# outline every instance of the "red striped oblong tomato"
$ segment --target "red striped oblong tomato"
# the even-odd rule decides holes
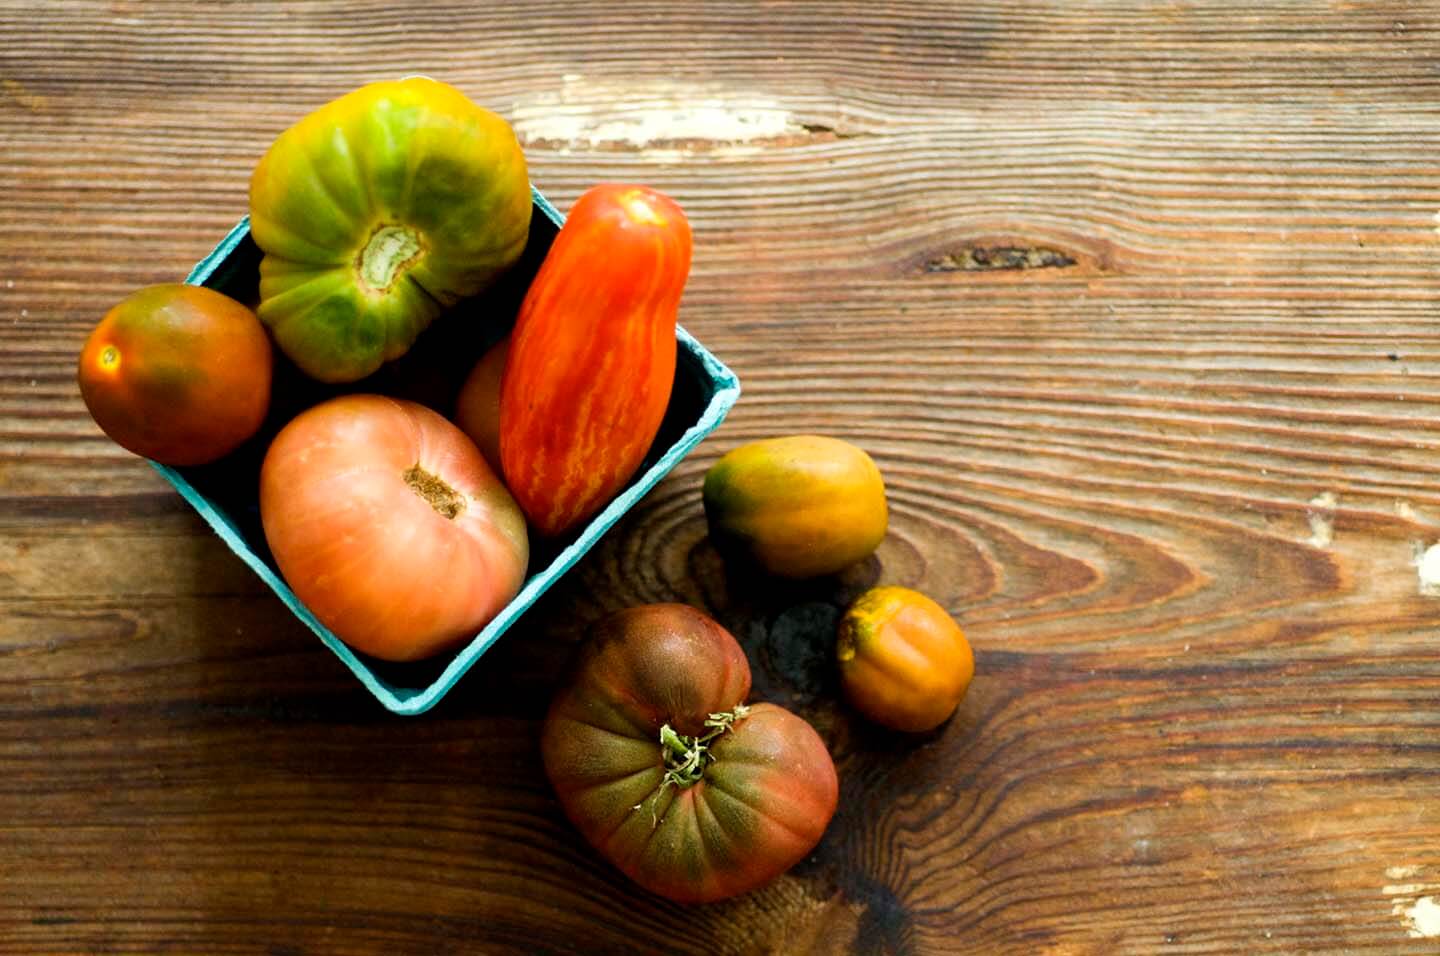
[[[517,317],[500,391],[500,455],[506,481],[536,531],[549,537],[568,531],[598,512],[632,478],[658,432],[668,404],[675,371],[677,314],[691,260],[692,234],[684,213],[673,200],[645,186],[604,184],[591,188],[576,202],[531,285]]]

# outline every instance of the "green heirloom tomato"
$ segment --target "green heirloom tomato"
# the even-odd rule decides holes
[[[479,292],[518,258],[527,241],[532,204],[524,155],[511,128],[501,117],[477,106],[452,87],[425,77],[369,84],[320,108],[280,135],[253,172],[250,193],[252,235],[262,251],[259,315],[283,351],[309,375],[326,382],[356,381],[405,353],[417,337],[446,307]]]

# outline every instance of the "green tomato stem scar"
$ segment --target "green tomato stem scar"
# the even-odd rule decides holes
[[[417,463],[403,473],[402,478],[410,488],[444,518],[454,520],[466,507],[466,498],[442,479],[424,470]]]
[[[749,711],[748,705],[739,704],[732,711],[709,714],[704,723],[710,732],[699,736],[689,736],[676,732],[668,723],[662,726],[660,733],[663,760],[666,767],[665,782],[680,788],[688,787],[699,781],[703,775],[705,767],[716,758],[708,751],[711,742],[732,727],[735,722],[745,717]]]
[[[418,235],[407,227],[392,224],[378,227],[358,255],[355,264],[357,278],[366,292],[373,294],[382,294],[389,291],[396,281],[423,256],[425,249]]]
[[[119,367],[121,356],[118,348],[113,345],[106,345],[100,353],[98,361],[101,368],[106,371],[113,371]]]
[[[704,722],[709,732],[695,737],[676,732],[668,722],[661,727],[660,736],[662,761],[666,769],[663,779],[651,798],[652,810],[652,827],[658,826],[659,818],[655,813],[654,804],[668,787],[684,789],[702,780],[705,769],[716,759],[708,749],[712,742],[748,715],[750,708],[744,704],[737,704],[731,711],[709,714]],[[632,811],[639,811],[643,803],[632,806]]]

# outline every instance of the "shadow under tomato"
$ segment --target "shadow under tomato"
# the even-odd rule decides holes
[[[839,573],[806,580],[789,580],[766,574],[740,555],[719,550],[708,537],[695,545],[688,562],[716,619],[731,631],[744,648],[752,666],[753,697],[800,708],[838,696],[839,682],[833,659],[836,629],[848,604],[879,580],[881,567],[874,555]]]

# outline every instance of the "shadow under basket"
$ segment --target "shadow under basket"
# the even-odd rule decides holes
[[[564,219],[538,191],[532,190],[535,208],[527,247],[521,258],[492,289],[449,310],[421,334],[409,353],[364,380],[339,386],[322,384],[305,376],[277,350],[270,413],[257,435],[225,458],[204,466],[176,468],[151,462],[229,546],[346,665],[387,709],[398,714],[417,715],[433,707],[510,626],[649,490],[722,421],[741,391],[736,375],[683,329],[677,329],[676,378],[664,421],[634,479],[585,526],[555,542],[533,539],[529,573],[520,591],[488,625],[457,651],[420,662],[395,665],[356,652],[329,631],[296,597],[281,576],[264,538],[258,503],[260,466],[272,438],[300,411],[339,394],[369,391],[420,402],[450,417],[462,382],[485,351],[510,331],[525,293]],[[253,307],[258,303],[260,251],[251,238],[246,218],[191,272],[186,282],[211,287]]]

